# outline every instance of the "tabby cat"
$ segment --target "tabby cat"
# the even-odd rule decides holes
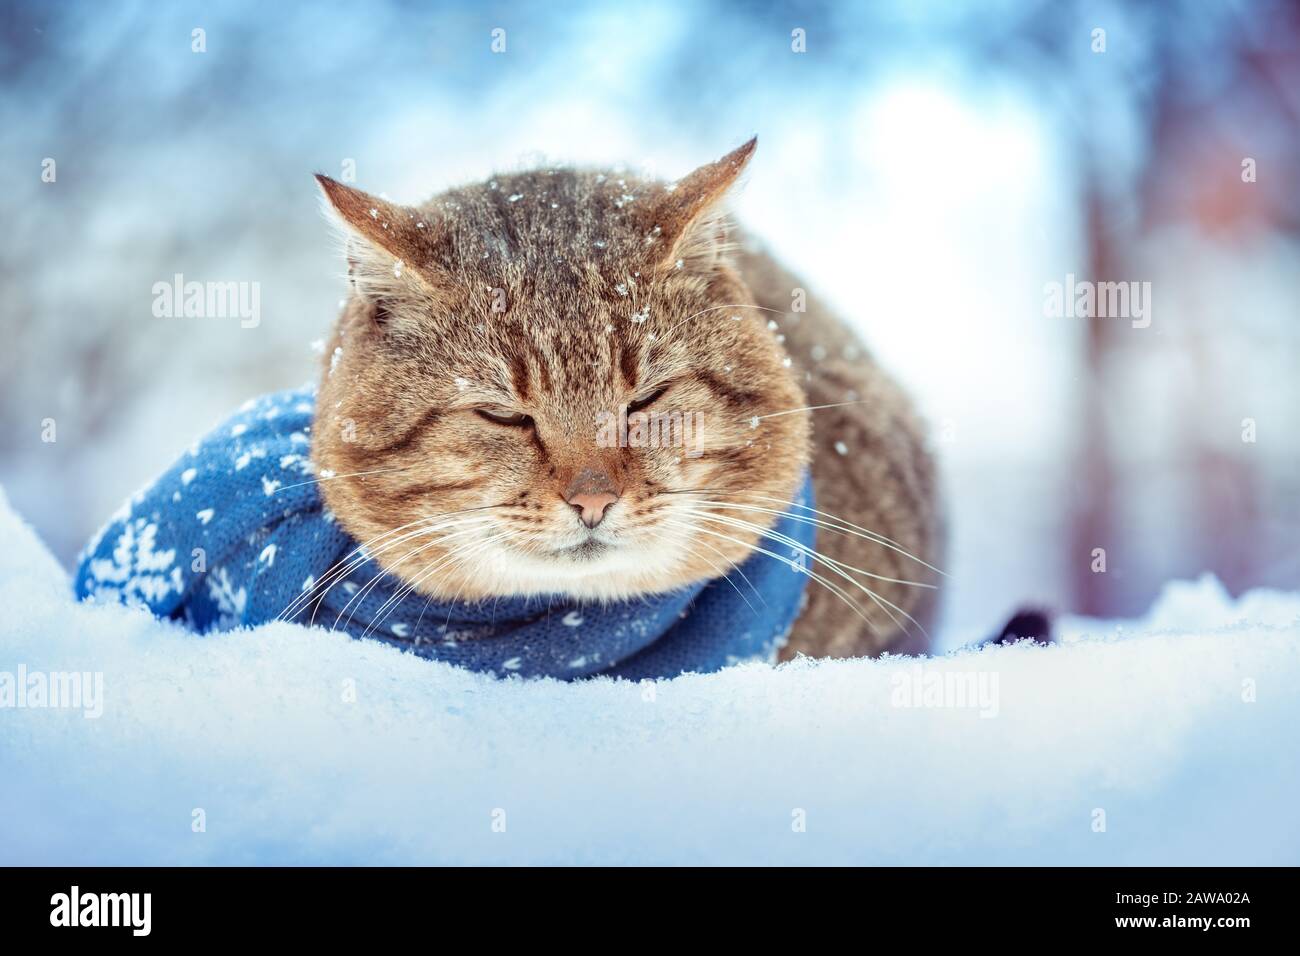
[[[619,601],[722,576],[745,560],[811,470],[817,509],[796,516],[817,526],[817,553],[808,557],[807,603],[782,653],[836,657],[924,651],[934,612],[943,532],[935,468],[913,405],[836,316],[803,293],[803,285],[741,233],[724,211],[724,197],[756,150],[754,140],[672,184],[615,172],[543,167],[449,190],[418,206],[398,205],[318,175],[330,210],[345,239],[351,289],[327,349],[311,448],[325,502],[357,541],[381,540],[431,514],[447,516],[437,539],[418,548],[376,548],[375,560],[422,593],[444,600],[547,593]],[[666,428],[651,442],[599,440],[600,422],[703,422],[692,441],[673,441],[684,429]]]

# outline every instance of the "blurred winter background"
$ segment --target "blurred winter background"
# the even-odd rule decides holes
[[[1166,580],[1213,570],[1231,590],[1300,584],[1300,18],[1293,2],[1189,2],[1143,5],[1055,2],[891,2],[773,6],[721,0],[649,4],[252,3],[5,2],[0,54],[0,283],[0,485],[66,563],[115,506],[245,398],[314,377],[312,342],[324,336],[344,288],[310,173],[340,175],[351,159],[359,186],[407,202],[494,170],[549,160],[632,164],[674,178],[758,133],[760,146],[736,211],[823,296],[855,322],[884,363],[909,383],[936,429],[952,505],[948,640],[987,629],[1011,607],[1031,599],[1099,617],[1143,610]],[[174,276],[260,283],[262,320],[154,318],[152,285]],[[1152,283],[1152,325],[1045,315],[1044,285],[1078,278]],[[1106,549],[1106,574],[1093,573],[1094,548]],[[505,30],[506,52],[491,52],[493,29]],[[793,30],[806,30],[806,53],[792,52]],[[205,30],[206,52],[192,52],[193,29]],[[44,160],[56,161],[56,181],[41,180]]]

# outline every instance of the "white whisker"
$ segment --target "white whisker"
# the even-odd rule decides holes
[[[753,511],[781,516],[831,530],[837,530],[818,520],[790,514],[786,512],[755,506],[722,502],[700,501],[696,504],[734,510]],[[846,569],[883,582],[937,590],[937,585],[929,583],[889,577],[868,571],[828,557],[826,559]],[[752,530],[759,530],[761,526],[754,524],[750,526]],[[776,537],[777,532],[763,532]]]
[[[472,553],[480,553],[491,545],[510,536],[512,532],[504,531],[495,536],[454,549],[435,564],[418,575],[395,592],[375,613],[362,635],[367,637],[389,617],[401,602],[436,571],[447,565],[457,563]],[[457,598],[460,592],[458,588]]]
[[[758,525],[738,519],[701,512],[691,512],[706,520],[757,533],[799,550],[813,560],[824,564],[833,572],[860,590],[888,615],[895,624],[906,633],[906,628],[891,611],[896,611],[917,626],[925,636],[929,637],[923,626],[904,610],[856,580],[844,570],[847,566],[816,551],[783,534],[765,529]]]
[[[691,524],[678,522],[669,522],[697,533],[706,534],[736,543],[747,549],[761,553],[780,561],[799,573],[803,573],[835,594],[851,609],[874,631],[876,626],[850,598],[844,590],[809,568],[797,564],[791,559],[756,545],[750,545],[740,539]]]
[[[869,400],[860,400],[804,407],[785,410],[760,416],[752,416],[739,420],[745,422],[763,421],[772,418],[793,414],[804,411],[811,411],[856,405],[867,404]]]
[[[410,470],[411,466],[396,467],[351,473],[326,475],[302,482],[281,486],[272,493],[277,494],[290,489],[320,482],[344,478],[364,476]]]
[[[295,598],[277,617],[281,620],[291,620],[304,610],[308,604],[320,601],[333,587],[356,569],[404,541],[456,524],[455,522],[432,525],[428,524],[442,517],[454,517],[483,509],[475,508],[440,515],[426,516],[377,535],[368,541],[358,546],[324,573],[321,579]],[[416,525],[423,526],[384,543],[377,551],[373,545]],[[485,516],[481,520],[491,520]]]
[[[729,572],[703,556],[693,551],[689,551],[690,555],[704,561],[710,568],[716,572],[717,577],[725,579],[736,591],[752,612],[757,613],[757,611],[737,585],[731,578]],[[734,569],[765,606],[766,602],[762,595],[739,566],[735,564]],[[717,548],[704,541],[695,542],[711,550],[723,560],[724,564],[730,563],[724,554]],[[657,534],[649,529],[642,529],[641,533],[649,535],[652,539],[661,541],[668,540],[665,536]]]
[[[667,335],[671,335],[687,321],[711,311],[735,308],[750,308],[768,312],[779,315],[785,315],[789,313],[779,310],[746,303],[737,303],[712,306],[686,317],[675,324],[669,329]]]
[[[744,496],[778,504],[788,508],[798,508],[837,523],[839,527],[832,525],[818,525],[842,533],[860,536],[891,549],[943,577],[949,577],[947,573],[909,552],[894,540],[837,516],[806,505],[780,498],[751,492],[732,491],[716,488],[689,490],[681,493],[705,493],[735,496]],[[797,519],[801,516],[789,515]],[[811,522],[815,519],[804,519]]]
[[[476,531],[482,524],[491,519],[483,518],[472,522],[464,520],[433,528],[419,530],[403,537],[408,538],[434,535],[439,531],[448,528],[453,529],[414,548],[394,564],[399,565],[414,556],[449,539]],[[379,584],[384,577],[383,568],[355,594],[349,600],[339,612],[332,627],[337,629],[339,621],[351,605],[364,599],[365,595]],[[375,554],[380,554],[401,542],[392,542]],[[345,627],[350,626],[355,610],[349,616]],[[311,620],[314,624],[315,614]]]

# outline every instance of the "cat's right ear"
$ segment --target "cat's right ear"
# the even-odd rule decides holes
[[[449,287],[449,278],[437,262],[442,251],[439,246],[441,232],[426,213],[379,198],[338,182],[322,174],[315,175],[322,189],[327,213],[343,234],[350,279],[358,293],[376,301],[399,299],[412,296],[439,297]]]
[[[688,272],[706,274],[714,269],[727,246],[726,217],[721,207],[723,199],[744,170],[756,148],[756,136],[717,161],[700,167],[679,181],[638,214],[643,217],[643,227],[656,241],[652,248],[660,269],[684,269]]]

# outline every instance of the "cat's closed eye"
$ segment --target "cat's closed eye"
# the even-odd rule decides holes
[[[385,300],[381,299],[374,303],[371,315],[374,325],[381,329],[387,328],[390,324],[391,320],[391,304]]]
[[[508,409],[497,407],[489,407],[487,408],[479,408],[474,411],[481,417],[499,425],[523,428],[533,426],[533,419],[528,415]]]
[[[647,408],[659,399],[668,391],[669,385],[663,385],[641,398],[629,403],[628,408],[628,413],[635,413],[643,410]]]

